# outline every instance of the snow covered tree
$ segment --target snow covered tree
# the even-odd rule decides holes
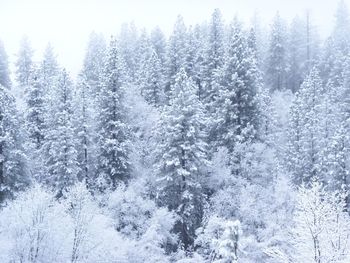
[[[157,53],[150,47],[148,51],[149,55],[143,59],[138,76],[139,80],[139,85],[141,90],[141,94],[143,95],[147,102],[156,107],[160,106],[164,101],[164,76],[162,72],[161,63],[160,59],[158,57]]]
[[[96,100],[98,98],[92,98],[91,87],[88,83],[90,82],[86,79],[86,75],[82,74],[79,76],[75,94],[74,98],[75,118],[74,116],[75,135],[78,142],[76,147],[77,153],[77,160],[79,167],[79,172],[78,176],[79,180],[84,180],[88,187],[92,184],[91,180],[96,172],[96,157],[97,153],[96,144],[96,137],[95,132],[97,128],[95,122],[97,113],[95,112],[96,106],[92,100]]]
[[[30,43],[28,37],[24,36],[21,41],[20,48],[20,49],[17,55],[16,68],[16,79],[18,83],[21,88],[28,87],[29,83],[33,69],[33,63],[32,59],[34,51],[33,51]]]
[[[90,86],[92,84],[93,93],[95,96],[98,91],[98,82],[102,72],[103,68],[106,49],[106,45],[105,40],[102,34],[98,34],[93,31],[90,35],[85,55],[83,66],[82,73],[88,81]]]
[[[96,173],[97,161],[97,147],[96,143],[97,139],[96,133],[97,129],[97,118],[98,114],[96,110],[98,107],[98,101],[100,90],[100,82],[104,65],[106,53],[106,45],[103,35],[92,32],[90,35],[82,70],[79,75],[77,84],[76,95],[74,98],[75,118],[76,136],[79,142],[76,149],[77,149],[79,168],[78,180],[85,180],[85,181],[89,187],[92,183],[91,181]]]
[[[23,139],[18,121],[17,112],[15,106],[15,100],[9,92],[8,89],[0,85],[0,203],[7,197],[11,197],[18,191],[24,189],[29,182],[26,166],[26,158],[22,147]]]
[[[8,56],[7,56],[3,42],[0,39],[0,85],[9,89],[11,87],[11,83],[9,71],[8,60]]]
[[[323,86],[318,71],[314,68],[305,80],[296,96],[291,109],[291,117],[288,138],[287,164],[294,179],[297,184],[306,183],[313,177],[317,175],[321,168],[321,154],[324,144],[321,122],[322,114],[322,109],[321,105],[323,90]]]
[[[46,99],[45,89],[41,73],[39,69],[35,69],[31,75],[31,80],[25,91],[25,100],[26,104],[25,119],[25,127],[28,138],[24,146],[28,156],[29,164],[29,168],[33,177],[40,178],[43,174],[43,164],[42,160],[41,151],[44,143],[46,130],[46,120],[47,116]]]
[[[287,72],[286,81],[287,88],[291,90],[294,94],[298,90],[302,82],[305,77],[310,71],[316,62],[319,51],[319,44],[317,31],[311,21],[311,17],[308,11],[305,18],[295,17],[292,22],[290,26],[288,37],[286,44],[286,52],[288,68]]]
[[[99,178],[98,187],[104,189],[110,187],[114,190],[120,182],[126,182],[130,176],[129,147],[129,128],[126,122],[126,108],[124,104],[124,87],[125,75],[122,59],[118,49],[116,40],[112,39],[110,44],[104,69],[101,80],[101,89],[98,100],[99,104],[98,111],[99,109],[98,140],[98,158],[99,164],[97,177]]]
[[[53,106],[50,113],[51,114],[51,119],[48,125],[45,142],[43,146],[43,151],[44,165],[46,170],[45,175],[42,179],[45,183],[49,185],[61,195],[62,191],[77,181],[78,168],[77,163],[76,140],[74,132],[73,111],[73,93],[74,93],[71,79],[65,69],[63,69],[59,76],[58,81],[52,93],[52,103],[48,104]]]
[[[286,45],[287,38],[286,33],[286,26],[284,20],[280,16],[278,12],[274,19],[273,23],[271,27],[270,40],[268,53],[267,57],[266,74],[266,84],[270,89],[272,91],[285,89],[286,87],[287,68]]]
[[[91,194],[87,189],[85,183],[77,183],[65,192],[65,198],[66,198],[64,202],[68,211],[66,211],[71,217],[72,221],[73,245],[72,243],[71,262],[74,263],[81,262],[85,258],[89,258],[90,251],[90,247],[97,244],[97,242],[91,242],[94,238],[92,230],[92,224],[96,222],[96,217],[101,213],[97,204],[93,199]]]
[[[42,61],[41,60],[40,67],[41,75],[43,79],[43,81],[47,84],[53,81],[53,78],[58,75],[59,69],[58,63],[57,61],[55,53],[54,55],[54,50],[51,44],[48,44],[46,48],[45,49]]]
[[[213,216],[209,218],[209,219],[204,228],[200,228],[198,232],[198,237],[196,240],[196,246],[200,247],[199,252],[204,255],[208,262],[223,263],[229,263],[238,262],[238,252],[239,238],[241,234],[241,229],[239,220],[234,221],[223,218],[217,216]]]
[[[204,61],[206,49],[204,44],[206,40],[205,27],[198,25],[194,27],[189,27],[187,39],[186,44],[186,63],[185,68],[186,72],[192,79],[198,87],[198,95],[201,101],[203,98],[203,92],[205,72]]]
[[[161,65],[164,66],[166,59],[166,48],[167,42],[164,34],[158,26],[151,31],[150,38],[151,43],[157,55],[161,62]]]
[[[138,42],[138,31],[134,23],[126,23],[121,26],[121,28],[120,33],[118,39],[118,46],[120,54],[121,59],[124,61],[125,65],[125,73],[132,79],[134,79],[136,73],[137,67],[137,54],[135,51],[137,50]]]
[[[55,201],[54,196],[37,185],[20,195],[0,212],[1,221],[0,225],[1,237],[1,244],[8,244],[1,247],[1,254],[0,259],[4,262],[28,262],[32,263],[37,262],[68,262],[69,258],[71,223],[70,219],[65,212],[65,207]]]
[[[345,210],[346,204],[344,198],[344,192],[335,191],[330,193],[317,179],[313,179],[308,186],[302,185],[298,191],[296,209],[294,214],[293,227],[291,230],[290,241],[293,250],[289,254],[282,250],[276,249],[269,250],[269,254],[280,262],[299,262],[304,263],[313,262],[317,263],[334,262],[347,262],[349,259],[349,232],[350,220],[348,215]]]
[[[32,79],[29,86],[27,87],[26,94],[26,102],[27,106],[26,115],[27,131],[31,140],[34,145],[35,143],[35,149],[40,149],[43,143],[45,126],[44,125],[45,118],[44,99],[45,94],[44,93],[44,88],[38,70],[35,70],[32,75]]]
[[[349,11],[347,6],[344,0],[339,1],[339,2],[335,16],[335,22],[334,29],[332,35],[333,38],[335,42],[337,48],[341,51],[343,55],[345,55],[349,54],[349,44],[350,20]]]
[[[172,95],[170,103],[163,111],[157,131],[157,137],[160,140],[156,150],[157,158],[155,166],[155,171],[158,176],[158,182],[157,197],[159,203],[167,207],[178,214],[180,219],[175,226],[175,232],[179,233],[181,241],[185,248],[189,248],[193,243],[196,228],[200,225],[202,217],[203,199],[201,183],[205,176],[205,168],[207,164],[205,136],[203,132],[203,127],[205,119],[203,115],[203,107],[197,97],[197,88],[191,79],[187,77],[184,68],[176,76],[176,83],[172,88]]]
[[[49,43],[44,52],[43,58],[38,68],[39,71],[38,76],[38,80],[43,87],[43,91],[45,99],[45,106],[46,110],[45,119],[45,126],[47,127],[52,117],[51,109],[53,108],[53,102],[52,98],[54,97],[54,92],[60,70],[53,48]]]
[[[167,50],[167,60],[166,64],[167,70],[167,81],[165,89],[165,93],[168,100],[170,100],[171,94],[171,87],[175,82],[176,73],[177,74],[181,68],[185,68],[186,64],[187,30],[182,16],[178,16],[174,26],[174,28],[169,40]]]
[[[216,75],[218,69],[222,67],[224,63],[224,58],[225,50],[224,45],[225,35],[224,26],[220,9],[215,9],[212,15],[211,20],[209,26],[208,38],[206,44],[203,64],[204,70],[203,76],[204,80],[204,86],[200,96],[206,102],[213,102],[218,95],[218,91],[215,89],[216,87],[214,82],[217,81]]]
[[[289,67],[287,79],[287,86],[294,94],[298,89],[302,82],[304,77],[306,57],[305,47],[304,43],[306,30],[304,30],[304,26],[303,22],[299,17],[295,17],[292,22],[288,40],[288,61]]]
[[[225,64],[221,70],[219,78],[219,97],[216,103],[218,125],[215,132],[218,139],[218,144],[227,146],[232,154],[237,143],[243,143],[256,138],[259,122],[258,93],[260,82],[260,74],[256,66],[256,62],[254,54],[248,46],[241,24],[236,20],[232,26],[231,32],[230,42],[225,60]]]

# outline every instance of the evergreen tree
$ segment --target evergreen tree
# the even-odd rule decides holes
[[[218,69],[222,67],[224,63],[224,55],[225,51],[224,46],[224,36],[225,38],[224,30],[224,26],[221,13],[219,9],[215,9],[210,22],[208,36],[204,58],[204,72],[203,76],[205,84],[201,97],[207,102],[213,102],[217,97],[217,91],[215,88],[215,81],[217,80],[216,76]]]
[[[0,39],[0,85],[9,89],[11,87],[11,83],[9,71],[8,62],[8,57],[5,50],[3,42]]]
[[[198,95],[201,100],[203,96],[204,77],[205,71],[205,55],[206,50],[203,44],[206,40],[206,36],[203,27],[197,25],[196,27],[190,27],[188,31],[187,39],[186,44],[187,45],[186,50],[186,64],[185,69],[189,77],[193,78],[192,79],[198,87]]]
[[[286,73],[287,69],[286,52],[286,43],[287,39],[286,32],[286,26],[284,20],[280,16],[278,12],[275,17],[271,28],[270,39],[267,61],[266,72],[266,83],[270,88],[271,91],[286,89]]]
[[[16,68],[16,79],[18,83],[21,88],[28,87],[29,83],[33,69],[33,63],[32,59],[34,51],[33,51],[30,43],[28,38],[26,36],[21,39],[20,49],[17,55]]]
[[[341,51],[342,55],[348,55],[349,53],[349,45],[350,37],[349,39],[350,25],[350,20],[349,11],[347,6],[344,0],[341,0],[338,5],[338,7],[335,16],[335,24],[332,36],[335,42],[336,47]]]
[[[0,85],[0,203],[7,197],[11,197],[19,190],[23,190],[25,186],[29,183],[29,179],[26,167],[26,158],[22,146],[23,139],[21,134],[15,106],[15,100],[4,86]]]
[[[164,34],[159,27],[157,27],[153,29],[150,35],[150,40],[155,51],[157,55],[161,62],[162,67],[165,64],[166,60],[166,48],[167,42],[165,37]]]
[[[100,80],[102,76],[106,54],[106,44],[103,35],[92,32],[90,35],[81,73],[79,74],[78,79],[76,94],[74,102],[75,108],[75,130],[77,139],[79,142],[77,148],[79,171],[78,176],[79,180],[84,180],[88,187],[93,186],[92,178],[96,174],[97,160],[97,147],[96,143],[97,139],[96,131],[98,130],[97,117],[98,100],[100,92]]]
[[[57,83],[54,87],[54,91],[52,93],[52,103],[48,104],[53,106],[50,112],[51,116],[47,129],[45,142],[43,146],[43,153],[45,172],[44,182],[52,187],[61,195],[63,190],[77,181],[78,168],[77,163],[76,139],[74,136],[73,107],[73,87],[72,82],[67,72],[63,69],[59,76]]]
[[[288,135],[289,143],[287,158],[288,165],[294,180],[298,184],[303,182],[308,183],[312,177],[316,176],[321,169],[321,161],[320,156],[324,145],[323,132],[321,128],[322,110],[321,106],[323,89],[322,83],[318,71],[314,68],[303,83],[299,92],[297,92],[296,97],[291,108],[291,115],[289,131]]]
[[[151,54],[147,57],[145,57],[141,64],[140,70],[138,78],[139,78],[139,85],[141,90],[141,94],[143,95],[147,102],[156,107],[160,106],[164,101],[164,95],[163,91],[164,77],[162,73],[161,62],[156,52],[150,47],[147,53]]]
[[[299,17],[295,17],[292,22],[291,27],[289,34],[288,53],[288,61],[289,67],[287,79],[287,86],[294,94],[298,90],[303,80],[304,76],[305,68],[304,68],[306,61],[306,55],[304,42],[305,38],[303,21]]]
[[[218,110],[217,115],[218,124],[216,132],[217,134],[219,145],[228,147],[230,153],[233,153],[235,144],[239,142],[241,143],[249,141],[256,138],[257,134],[259,119],[258,99],[257,95],[259,90],[260,81],[260,74],[256,66],[256,60],[252,51],[248,46],[241,24],[236,20],[232,26],[230,42],[226,56],[224,65],[220,72],[219,83],[219,88],[220,92],[216,107]]]
[[[93,178],[93,175],[96,171],[96,148],[95,141],[96,137],[94,134],[94,132],[97,128],[94,123],[95,118],[91,117],[94,116],[93,112],[96,108],[92,107],[91,96],[91,88],[89,85],[85,75],[81,74],[78,79],[76,94],[74,102],[75,112],[75,135],[78,142],[76,149],[77,149],[77,160],[79,167],[78,179],[85,182],[86,186],[89,187],[92,185],[91,179]]]
[[[134,23],[127,24],[127,23],[122,25],[120,33],[118,39],[118,46],[121,58],[122,58],[125,64],[125,72],[132,80],[135,78],[135,74],[137,70],[137,53],[135,52],[138,48],[138,31],[136,28]]]
[[[91,96],[96,97],[99,88],[98,87],[99,80],[103,69],[106,49],[106,45],[105,40],[102,34],[98,34],[93,31],[90,35],[84,59],[83,65],[82,74],[87,81],[91,89]]]
[[[166,64],[167,70],[167,81],[165,89],[165,93],[169,101],[170,98],[171,87],[175,82],[175,77],[181,68],[185,68],[186,64],[187,33],[187,29],[184,23],[182,16],[178,16],[174,26],[173,32],[170,37],[167,49],[167,60]]]
[[[44,132],[45,128],[44,123],[45,119],[44,118],[45,111],[44,106],[44,92],[43,87],[40,76],[40,72],[36,69],[32,75],[32,79],[29,86],[27,87],[26,96],[26,102],[27,106],[26,113],[26,124],[27,131],[32,142],[35,146],[34,149],[40,149],[43,143],[44,137]]]
[[[171,210],[176,211],[180,218],[175,227],[175,231],[179,234],[183,245],[187,248],[193,244],[195,233],[195,229],[200,225],[203,211],[203,199],[201,183],[204,178],[205,174],[203,169],[207,164],[205,136],[203,132],[204,123],[205,119],[203,115],[203,107],[198,98],[197,93],[197,88],[191,79],[187,77],[184,69],[181,69],[176,78],[175,84],[172,89],[172,95],[169,106],[164,109],[157,131],[160,141],[157,146],[156,153],[158,157],[155,165],[156,173],[159,177],[158,182],[158,200],[161,205],[165,205]]]
[[[125,80],[123,64],[116,42],[113,38],[110,44],[104,69],[101,80],[101,90],[99,96],[99,117],[98,144],[99,150],[98,157],[99,161],[98,174],[100,181],[98,186],[104,189],[108,187],[115,189],[120,182],[126,182],[130,176],[129,147],[129,128],[126,122],[126,109],[124,103],[124,82]]]

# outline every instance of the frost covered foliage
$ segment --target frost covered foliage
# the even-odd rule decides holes
[[[167,261],[166,256],[166,251],[178,243],[178,237],[172,231],[177,218],[175,214],[171,212],[166,208],[158,208],[155,202],[146,195],[144,186],[139,184],[139,182],[133,182],[129,187],[121,186],[111,193],[107,201],[107,206],[110,216],[113,220],[113,226],[124,238],[134,242],[135,250],[131,249],[128,253],[128,259],[132,262],[148,262],[149,260],[153,262],[162,262]]]
[[[149,210],[142,217],[140,211],[135,212],[128,210],[136,204],[132,197],[124,196],[124,200],[117,201],[118,197],[118,189],[109,202],[123,207],[119,209],[124,209],[129,200],[129,208],[124,211],[125,217],[119,220],[124,220],[124,224],[130,224],[128,234],[126,230],[118,228],[122,223],[116,219],[121,215],[116,212],[111,216],[103,213],[98,204],[83,184],[79,183],[66,191],[61,199],[57,200],[54,194],[36,185],[20,195],[0,211],[0,231],[1,235],[0,240],[1,262],[106,262],[116,261],[139,262],[167,262],[166,249],[167,245],[176,244],[177,238],[171,231],[175,221],[175,215],[164,208],[157,208],[154,203],[149,202]],[[138,216],[139,220],[138,236],[129,233],[135,231]],[[147,210],[147,202],[140,201],[143,211]],[[126,217],[133,220],[127,222]],[[117,210],[112,207],[111,211]],[[130,194],[135,193],[130,190]]]
[[[215,9],[206,23],[188,26],[182,16],[178,16],[168,38],[158,26],[149,33],[146,29],[140,30],[133,24],[124,24],[118,33],[107,42],[101,33],[91,33],[81,70],[76,78],[59,64],[53,47],[48,45],[42,58],[38,57],[27,36],[23,38],[14,65],[15,81],[11,81],[9,59],[0,40],[0,262],[70,262],[74,263],[123,262],[156,262],[201,263],[206,262],[283,263],[349,263],[350,153],[350,18],[345,2],[341,1],[337,11],[334,29],[324,43],[318,36],[311,14],[288,21],[277,12],[270,27],[263,26],[256,15],[252,24],[244,25],[237,15],[232,21],[225,21],[219,9]]]
[[[317,263],[330,262],[346,262],[350,260],[349,249],[349,242],[350,232],[349,234],[350,220],[348,214],[345,208],[346,206],[345,199],[346,193],[337,191],[333,192],[329,192],[317,179],[315,179],[307,186],[303,185],[299,188],[297,196],[296,209],[293,216],[293,224],[289,234],[291,249],[285,251],[274,248],[267,249],[267,252],[272,258],[276,258],[278,262],[313,262]]]
[[[57,203],[52,195],[38,186],[35,186],[20,196],[6,207],[2,209],[0,214],[1,220],[1,262],[63,262],[70,259],[69,248],[72,247],[72,240],[69,236],[71,232],[72,220],[67,216],[64,205]]]
[[[237,262],[239,250],[239,245],[241,233],[241,228],[239,220],[234,221],[228,220],[216,216],[212,216],[208,221],[205,227],[198,229],[198,237],[195,242],[196,246],[200,247],[199,251],[202,255],[206,255],[206,260],[209,262],[215,262],[219,263],[230,262]]]

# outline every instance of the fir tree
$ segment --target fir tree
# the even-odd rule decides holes
[[[286,27],[285,23],[278,12],[274,20],[271,28],[269,48],[268,53],[266,75],[266,83],[272,91],[286,89],[286,72],[287,68],[286,53],[286,43],[287,39],[286,32]]]
[[[322,109],[321,105],[323,88],[321,80],[318,71],[314,68],[301,86],[300,91],[298,92],[291,108],[291,117],[288,137],[289,141],[289,147],[287,155],[287,159],[289,168],[292,173],[294,181],[298,184],[303,182],[308,183],[311,178],[317,175],[321,168],[320,165],[320,155],[324,146],[324,142],[321,127]]]
[[[114,190],[119,183],[127,181],[130,176],[129,147],[129,128],[126,122],[126,109],[124,103],[124,70],[122,61],[117,46],[117,42],[112,39],[110,44],[106,61],[101,81],[101,90],[99,96],[99,119],[98,142],[99,151],[98,156],[99,162],[98,173],[98,177],[101,181],[99,186],[103,189],[110,187]]]
[[[9,89],[11,87],[11,83],[9,71],[8,62],[8,57],[5,50],[3,42],[0,39],[0,85]]]
[[[204,83],[203,91],[201,96],[205,102],[214,102],[218,95],[217,91],[214,86],[215,86],[217,70],[223,66],[224,62],[224,56],[225,52],[224,45],[224,26],[221,13],[219,9],[215,9],[212,15],[211,22],[210,21],[208,36],[204,58],[204,72],[203,76],[205,84]]]
[[[256,66],[256,62],[253,51],[248,46],[247,41],[240,23],[236,20],[233,25],[230,41],[224,65],[221,70],[219,78],[219,97],[216,105],[218,110],[217,115],[218,125],[216,131],[219,145],[225,145],[232,154],[236,142],[245,142],[256,138],[259,120],[258,97],[259,85],[261,85],[260,74]]]
[[[182,16],[178,16],[174,26],[173,32],[169,40],[167,51],[167,60],[166,64],[167,70],[167,81],[165,89],[165,93],[169,101],[171,94],[171,87],[175,82],[175,77],[181,68],[185,67],[186,63],[186,51],[187,43],[186,45],[187,37],[187,29],[184,23]]]
[[[68,74],[65,70],[62,70],[57,83],[52,94],[52,102],[48,105],[52,105],[51,114],[51,118],[48,125],[45,142],[43,146],[43,155],[46,172],[45,178],[41,178],[44,182],[52,187],[61,195],[63,190],[77,181],[78,168],[77,163],[76,138],[74,137],[73,106],[73,89],[72,82]]]
[[[32,59],[34,50],[32,50],[31,45],[28,38],[27,37],[23,37],[21,41],[21,44],[20,49],[17,55],[16,68],[16,79],[19,84],[19,86],[23,88],[28,86],[31,76],[33,69],[33,63]]]
[[[23,138],[20,129],[16,111],[14,98],[9,94],[8,89],[1,85],[0,86],[0,202],[2,202],[5,198],[13,196],[17,191],[22,190],[29,183],[29,179],[26,167],[26,158],[22,146]]]
[[[203,168],[207,165],[205,136],[203,129],[205,119],[203,115],[203,108],[197,96],[197,88],[191,79],[187,77],[184,68],[177,74],[175,84],[172,89],[172,94],[170,105],[165,108],[158,127],[158,134],[160,141],[156,151],[158,157],[155,166],[156,172],[158,175],[158,200],[161,205],[165,205],[171,210],[176,211],[180,218],[175,227],[175,231],[180,234],[180,238],[184,246],[187,248],[193,244],[195,231],[201,221],[203,210],[203,200],[201,182],[204,178],[205,174]]]

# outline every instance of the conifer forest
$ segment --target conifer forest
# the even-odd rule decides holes
[[[337,7],[331,31],[325,36],[321,36],[310,12],[287,20],[278,12],[267,24],[254,17],[249,23],[240,18],[239,10],[233,10],[229,20],[219,8],[211,10],[211,15],[200,23],[192,25],[185,23],[186,17],[178,16],[170,32],[164,32],[161,26],[147,29],[129,22],[115,29],[113,36],[94,31],[83,48],[85,55],[78,73],[73,75],[60,61],[54,45],[49,43],[42,55],[38,56],[29,36],[23,36],[15,55],[7,53],[7,41],[0,41],[0,263],[213,263],[350,263],[350,13],[345,0],[332,3]]]

